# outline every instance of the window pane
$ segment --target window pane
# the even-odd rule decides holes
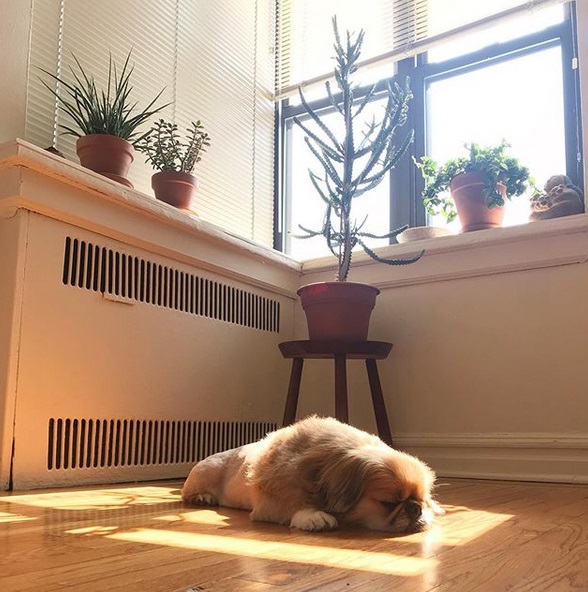
[[[540,189],[551,175],[566,172],[564,135],[562,63],[560,46],[557,46],[504,62],[433,82],[428,85],[426,97],[427,113],[427,154],[440,163],[452,158],[465,155],[464,144],[473,142],[483,145],[496,145],[504,138],[511,146],[509,152],[528,168]],[[504,225],[527,222],[529,213],[528,197],[533,193],[529,190],[526,195],[513,199],[507,206]],[[443,224],[443,219],[434,219],[431,224]]]
[[[287,201],[290,205],[287,218],[288,233],[286,239],[286,251],[294,257],[301,260],[330,254],[325,239],[321,236],[310,239],[301,239],[294,237],[301,234],[299,224],[314,230],[319,230],[323,221],[326,207],[310,180],[308,170],[314,171],[320,178],[325,177],[322,168],[310,151],[304,140],[305,133],[297,126],[293,125],[290,133],[289,152],[288,159],[292,165],[287,189],[288,193]],[[389,175],[374,189],[353,200],[352,215],[359,225],[370,214],[363,229],[375,234],[384,234],[389,232],[389,220],[390,216]],[[356,138],[362,137],[358,134],[363,126],[375,116],[379,121],[378,115],[383,107],[383,101],[375,101],[362,112],[361,120],[356,120]],[[331,113],[323,117],[324,122],[340,140],[344,133],[343,121],[339,113]],[[372,246],[381,246],[388,244],[387,240],[372,240],[365,241]],[[311,129],[315,129],[309,122],[305,122]],[[360,170],[361,163],[355,169]]]

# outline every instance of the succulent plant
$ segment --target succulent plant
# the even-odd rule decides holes
[[[456,218],[457,214],[454,203],[449,194],[449,189],[452,180],[457,174],[474,171],[481,171],[484,175],[484,193],[488,208],[505,205],[502,193],[497,188],[498,183],[504,185],[507,199],[521,195],[527,190],[527,181],[533,182],[529,175],[529,169],[519,164],[518,160],[506,154],[506,150],[510,145],[504,140],[497,146],[482,147],[476,143],[466,144],[467,156],[451,159],[440,165],[431,158],[424,156],[419,161],[415,160],[416,165],[420,169],[425,182],[425,187],[422,195],[423,201],[428,213],[432,215],[443,215],[449,223]]]
[[[147,159],[154,169],[161,171],[175,171],[192,173],[196,163],[200,161],[204,152],[210,144],[210,135],[204,131],[203,126],[200,120],[192,121],[190,127],[186,129],[186,134],[183,139],[178,130],[177,124],[160,119],[152,127],[136,147],[139,151],[145,154]]]
[[[106,90],[98,90],[93,76],[86,73],[77,57],[72,55],[78,69],[70,68],[73,81],[69,82],[62,77],[40,68],[40,70],[58,82],[63,92],[56,90],[42,80],[43,85],[57,98],[59,108],[70,116],[79,129],[74,128],[61,124],[64,134],[79,137],[83,135],[104,134],[116,136],[136,144],[145,137],[139,133],[138,128],[155,114],[165,108],[168,104],[154,108],[164,89],[143,109],[137,110],[137,104],[130,97],[132,91],[131,78],[134,68],[130,63],[131,52],[128,53],[121,71],[119,71],[111,55],[109,56],[108,81]]]

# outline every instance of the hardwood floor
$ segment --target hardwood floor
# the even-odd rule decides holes
[[[375,592],[499,592],[588,591],[588,486],[517,483],[441,479],[436,495],[447,512],[429,532],[395,537],[380,533],[349,531],[307,534],[276,525],[251,523],[246,512],[223,509],[199,509],[183,507],[179,500],[179,482],[170,482],[4,494],[0,496],[0,592],[41,592],[64,591],[95,592],[225,592],[338,592],[351,590]]]

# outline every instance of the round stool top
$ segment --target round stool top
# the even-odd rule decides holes
[[[334,358],[336,354],[343,354],[350,359],[385,359],[389,354],[393,345],[387,342],[360,340],[355,341],[343,340],[296,340],[279,343],[279,348],[284,358],[307,358],[309,359]]]

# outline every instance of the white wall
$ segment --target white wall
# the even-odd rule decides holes
[[[383,390],[396,443],[424,457],[443,475],[521,478],[588,482],[588,310],[588,215],[582,215],[514,227],[482,231],[390,248],[387,255],[406,256],[419,247],[426,251],[421,261],[406,267],[388,267],[357,256],[351,279],[373,284],[381,289],[370,327],[370,338],[394,343],[389,359],[379,362]],[[313,411],[333,413],[333,364],[321,360],[307,362],[303,378],[301,415]],[[361,362],[350,362],[350,420],[368,430],[376,429],[365,372]],[[332,279],[332,261],[320,260],[304,264],[303,283]],[[296,326],[301,335],[306,334],[301,312]]]

